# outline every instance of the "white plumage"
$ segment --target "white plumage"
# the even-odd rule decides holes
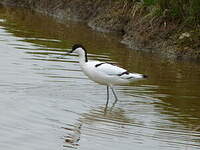
[[[115,66],[111,64],[105,63],[98,61],[90,61],[85,63],[81,66],[81,67],[84,73],[92,80],[100,84],[111,86],[116,85],[122,85],[127,84],[136,80],[142,79],[143,77],[143,75],[134,73],[128,73],[127,70],[124,69],[117,66]]]
[[[108,105],[109,95],[109,87],[111,88],[116,100],[117,100],[117,97],[114,91],[113,86],[114,85],[122,85],[127,84],[134,81],[143,79],[147,77],[146,75],[135,73],[130,73],[126,70],[117,66],[108,63],[97,61],[88,61],[87,56],[87,52],[85,48],[81,45],[80,44],[76,44],[72,47],[72,51],[69,53],[77,53],[79,56],[79,61],[81,68],[85,75],[87,75],[89,78],[90,79],[98,83],[103,85],[107,85],[107,103]]]

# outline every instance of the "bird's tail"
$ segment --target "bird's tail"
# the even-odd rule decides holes
[[[133,73],[129,73],[126,77],[126,79],[131,80],[141,80],[147,78],[148,78],[148,76],[143,74]]]

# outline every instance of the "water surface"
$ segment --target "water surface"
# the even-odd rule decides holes
[[[120,150],[124,149],[129,150],[196,150],[200,149],[200,64],[189,62],[173,62],[166,60],[145,52],[131,50],[119,43],[119,38],[113,35],[109,34],[98,33],[79,23],[67,22],[63,23],[59,23],[51,18],[27,10],[12,8],[6,8],[0,7],[0,106],[0,145],[1,149],[14,150],[55,150],[60,149],[103,150]],[[149,76],[148,80],[142,81],[126,86],[115,87],[119,100],[113,107],[114,97],[111,97],[107,111],[105,113],[106,93],[106,87],[97,84],[89,80],[81,71],[75,55],[66,55],[66,51],[70,49],[73,44],[78,42],[83,43],[88,50],[89,54],[89,59],[94,59],[114,63],[127,69],[131,72],[145,73]]]

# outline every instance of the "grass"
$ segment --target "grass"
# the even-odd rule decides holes
[[[164,39],[169,40],[170,44],[175,44],[178,49],[177,50],[185,51],[189,51],[193,50],[199,52],[200,46],[200,29],[199,31],[200,25],[200,0],[115,0],[120,1],[124,3],[123,10],[133,19],[132,25],[135,33],[134,40],[141,42],[143,45],[147,44],[151,45],[154,42],[157,44],[160,39]],[[189,37],[179,38],[185,34],[189,34]]]
[[[157,11],[158,12],[153,14],[156,16],[164,15],[166,16],[167,14],[167,18],[171,20],[178,20],[181,22],[185,22],[185,23],[193,26],[194,25],[199,25],[200,23],[200,0],[120,0],[127,4],[128,3],[141,3],[147,8],[156,7],[153,9]]]

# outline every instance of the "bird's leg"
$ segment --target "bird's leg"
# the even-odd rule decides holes
[[[117,96],[112,86],[110,86],[111,89],[115,98],[115,104],[118,100]]]
[[[107,97],[106,108],[108,106],[109,98],[109,86],[107,86]]]
[[[109,86],[107,86],[107,99],[106,106],[104,111],[106,112],[107,110],[109,99]]]

